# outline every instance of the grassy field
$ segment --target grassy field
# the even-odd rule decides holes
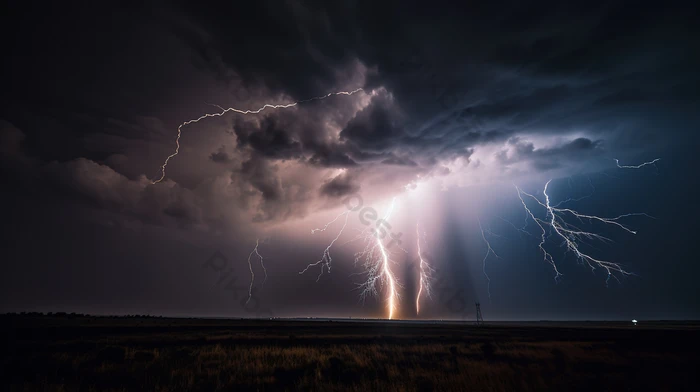
[[[143,390],[170,391],[259,390],[379,391],[468,390],[484,391],[601,390],[695,390],[700,367],[698,325],[690,323],[647,323],[635,327],[626,324],[574,323],[488,324],[480,327],[456,323],[434,323],[267,320],[263,321],[6,315],[1,317],[4,341],[2,359],[2,390],[63,390],[110,391]]]

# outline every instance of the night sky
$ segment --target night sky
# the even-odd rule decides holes
[[[229,317],[387,317],[387,281],[379,279],[375,295],[360,299],[367,272],[355,259],[365,246],[360,231],[375,227],[355,211],[345,214],[347,197],[359,198],[382,218],[396,199],[387,231],[400,236],[401,244],[388,249],[399,296],[395,318],[474,318],[474,302],[481,302],[485,320],[700,318],[699,262],[697,258],[700,125],[700,14],[688,3],[591,2],[563,3],[435,2],[417,6],[407,2],[310,2],[291,0],[199,4],[60,2],[42,7],[12,0],[0,10],[3,55],[0,89],[0,196],[4,208],[0,260],[0,312],[36,311]],[[619,263],[629,273],[608,277],[603,267],[592,270],[545,224],[545,246],[562,274],[559,278],[538,247],[542,232],[523,207],[516,186],[544,203],[546,181],[551,202],[587,215],[614,217],[629,213],[648,213],[619,219],[635,235],[614,225],[567,216],[573,226],[608,238],[584,238],[579,248],[596,259]],[[164,160],[175,151],[178,125],[228,107],[250,110],[363,89],[248,115],[229,113],[183,126],[179,153],[169,161],[163,181],[157,183]],[[422,298],[420,315],[415,308],[420,272],[417,246],[420,237],[421,253],[434,269],[432,298]],[[347,218],[347,225],[331,248],[332,271],[304,267],[319,260]],[[253,253],[253,296],[246,306],[251,275],[247,261],[258,240],[268,278]],[[523,196],[534,214],[545,222],[550,218],[535,199]],[[326,231],[311,232],[340,216]]]

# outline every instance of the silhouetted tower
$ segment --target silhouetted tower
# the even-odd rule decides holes
[[[477,325],[482,325],[483,323],[483,319],[481,310],[480,305],[481,304],[477,302],[476,304],[475,302],[476,308],[476,321]]]

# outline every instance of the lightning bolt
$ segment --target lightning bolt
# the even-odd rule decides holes
[[[581,250],[580,246],[587,240],[596,240],[606,242],[611,241],[610,239],[598,234],[580,229],[566,221],[566,217],[576,218],[579,222],[588,221],[594,221],[616,227],[632,234],[636,234],[636,232],[618,221],[624,217],[639,216],[653,217],[645,213],[635,213],[625,214],[612,218],[608,218],[592,215],[582,214],[570,208],[559,208],[551,205],[548,189],[552,180],[548,180],[544,187],[543,193],[545,198],[544,203],[532,195],[515,186],[520,200],[527,213],[539,227],[542,233],[539,247],[544,255],[544,259],[552,265],[556,273],[555,280],[561,275],[551,254],[547,252],[544,246],[547,240],[545,226],[549,227],[552,231],[551,235],[555,235],[561,239],[567,250],[575,254],[578,260],[586,263],[591,269],[602,268],[607,272],[606,285],[611,276],[619,281],[618,277],[613,273],[617,273],[622,276],[633,275],[633,273],[626,271],[620,264],[595,258]],[[529,208],[523,199],[523,195],[533,200],[546,211],[544,219],[537,218]]]
[[[176,148],[174,152],[167,157],[161,167],[161,176],[157,180],[153,180],[152,184],[158,183],[164,180],[166,173],[166,167],[171,159],[178,155],[180,147],[180,140],[182,132],[182,128],[190,124],[195,123],[210,117],[220,117],[230,112],[232,112],[244,115],[253,114],[258,114],[266,109],[283,109],[297,106],[299,104],[318,100],[322,100],[332,96],[343,95],[352,95],[360,91],[365,91],[361,88],[351,91],[332,92],[325,95],[311,98],[287,104],[266,104],[257,109],[251,110],[243,110],[230,107],[225,109],[218,105],[208,104],[209,105],[218,107],[223,110],[221,112],[205,114],[197,118],[186,121],[179,125],[177,131],[177,135],[175,140],[176,144]]]
[[[486,278],[487,282],[487,289],[489,300],[491,302],[491,298],[490,285],[491,281],[486,271],[486,262],[489,254],[493,254],[496,258],[500,258],[493,249],[490,244],[485,235],[485,231],[483,228],[480,219],[477,217],[478,224],[480,229],[482,238],[484,242],[487,246],[487,251],[482,261],[482,269],[483,273]],[[493,235],[488,229],[486,231]]]
[[[417,222],[416,226],[417,242],[417,250],[420,262],[419,263],[419,290],[417,294],[416,301],[416,314],[418,315],[420,311],[420,301],[421,295],[424,289],[428,298],[432,298],[432,287],[431,283],[434,270],[425,260],[422,253],[420,245],[420,235],[419,226]]]
[[[532,220],[536,223],[541,230],[541,240],[537,247],[543,252],[543,260],[551,264],[555,272],[555,281],[558,281],[559,276],[563,275],[559,271],[557,266],[551,254],[550,255],[544,247],[546,240],[546,231],[543,225],[543,221],[537,218],[536,218],[523,199],[522,194],[526,194],[521,189],[514,185],[518,193],[518,196],[527,214]],[[527,194],[529,196],[534,198],[534,196]]]
[[[383,272],[385,277],[388,281],[389,285],[388,301],[389,319],[392,319],[395,308],[395,301],[398,299],[395,284],[395,278],[392,273],[389,266],[389,259],[385,248],[381,240],[378,235],[377,239],[377,243],[380,249],[382,255],[383,263]],[[393,198],[391,205],[385,217],[384,216],[384,221],[388,221],[389,218],[394,206],[395,198]]]
[[[313,234],[317,232],[322,232],[326,230],[330,225],[338,220],[341,216],[345,215],[345,219],[343,225],[336,236],[325,249],[321,258],[318,262],[311,263],[305,268],[299,272],[300,275],[304,273],[309,269],[316,266],[321,265],[321,269],[319,274],[316,280],[317,283],[323,274],[325,268],[330,274],[332,259],[330,249],[339,238],[342,234],[344,230],[347,225],[350,209],[338,215],[335,219],[334,219],[328,223],[321,229],[312,229],[311,232]]]
[[[614,159],[618,168],[625,169],[639,169],[645,166],[652,165],[656,166],[654,165],[661,159],[659,158],[654,159],[654,160],[637,165],[620,165],[618,159]]]
[[[248,260],[249,269],[251,274],[251,280],[249,288],[249,294],[248,299],[246,302],[246,306],[250,300],[252,296],[252,292],[255,276],[252,266],[251,259],[254,253],[259,257],[261,265],[265,275],[261,288],[263,286],[267,278],[267,273],[266,269],[264,265],[263,258],[258,251],[259,243],[259,239],[256,239],[256,243],[255,247],[249,255]]]
[[[397,289],[398,283],[390,267],[391,260],[387,251],[382,241],[383,237],[376,232],[369,230],[365,230],[358,236],[364,239],[366,243],[364,250],[355,254],[355,264],[361,261],[365,270],[367,277],[366,281],[358,286],[361,291],[360,297],[363,301],[368,296],[377,295],[377,283],[388,286],[387,295],[388,318],[392,320],[399,297]],[[387,222],[391,215],[395,202],[396,198],[394,197],[383,221]]]

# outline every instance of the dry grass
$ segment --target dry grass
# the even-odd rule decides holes
[[[643,334],[630,341],[611,340],[604,330],[583,340],[570,339],[576,332],[565,333],[553,329],[546,334],[520,329],[509,331],[467,328],[434,333],[430,330],[400,331],[393,335],[375,335],[376,327],[351,326],[350,330],[313,333],[314,329],[324,328],[320,325],[300,328],[301,335],[282,335],[295,327],[288,326],[252,336],[244,330],[228,333],[225,327],[210,329],[155,328],[150,332],[122,327],[116,332],[96,333],[83,338],[72,336],[87,332],[86,327],[68,328],[60,339],[41,339],[35,333],[50,333],[40,328],[33,331],[30,339],[15,339],[9,346],[11,350],[3,360],[4,385],[11,390],[84,390],[107,391],[145,390],[168,391],[266,390],[376,391],[468,390],[500,391],[529,390],[682,390],[693,384],[696,378],[693,370],[698,364],[695,351],[672,343],[664,352],[662,344],[648,344]],[[667,337],[675,342],[673,332]]]

